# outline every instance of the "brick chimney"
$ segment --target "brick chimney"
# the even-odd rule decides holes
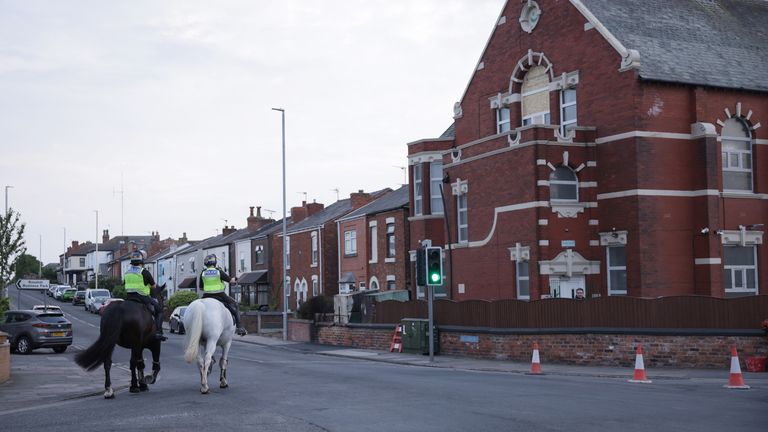
[[[357,192],[350,194],[351,201],[353,209],[357,209],[368,203],[372,201],[373,197],[368,193],[365,193],[362,189]]]
[[[183,231],[183,235],[178,240],[179,244],[183,244],[188,242],[187,236],[185,231],[184,233]]]
[[[152,239],[149,241],[154,242],[159,242],[160,240],[160,238],[159,231],[153,231],[152,234]]]
[[[307,218],[308,216],[306,201],[302,201],[302,207],[291,207],[291,223],[294,224],[299,222]]]
[[[72,241],[72,244],[71,249],[77,249],[79,246],[79,242],[77,241]]]
[[[307,216],[310,216],[315,214],[319,212],[324,209],[324,204],[320,203],[312,202],[313,203],[306,204],[307,212]]]
[[[222,230],[222,234],[223,236],[227,236],[235,232],[236,230],[236,229],[233,224],[233,226],[229,226],[229,227],[225,225],[223,229]]]
[[[103,230],[102,239],[102,243],[106,243],[109,241],[110,237],[108,229],[104,229],[106,230]]]
[[[256,207],[256,215],[254,215],[254,208],[252,205],[250,208],[250,215],[247,219],[247,229],[252,232],[257,230],[273,220],[271,219],[263,218],[261,214],[261,206]]]

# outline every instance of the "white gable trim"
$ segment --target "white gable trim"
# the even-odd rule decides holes
[[[624,71],[639,68],[640,64],[640,55],[638,51],[626,48],[592,13],[580,0],[570,0],[570,2],[620,55],[622,59],[621,67],[619,71]]]

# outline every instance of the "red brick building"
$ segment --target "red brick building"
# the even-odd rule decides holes
[[[349,292],[361,290],[399,290],[411,288],[408,219],[408,187],[404,185],[397,190],[387,193],[382,196],[337,220],[340,243],[339,283],[341,292]]]
[[[446,295],[455,299],[537,299],[547,296],[571,297],[579,287],[589,296],[624,295],[647,297],[694,294],[724,297],[765,293],[768,286],[768,255],[763,244],[764,225],[768,220],[768,133],[761,123],[768,122],[768,47],[765,43],[768,2],[747,0],[686,0],[664,1],[602,0],[507,1],[463,95],[454,107],[454,123],[441,137],[409,143],[411,250],[415,250],[424,238],[446,247]]]

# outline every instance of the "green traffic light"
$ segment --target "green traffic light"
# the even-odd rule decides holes
[[[437,273],[433,273],[431,276],[431,280],[434,282],[438,282],[440,278],[440,277]]]

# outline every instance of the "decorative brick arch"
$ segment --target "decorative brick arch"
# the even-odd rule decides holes
[[[762,126],[760,122],[754,123],[751,119],[753,113],[752,110],[748,110],[748,111],[745,115],[742,110],[742,106],[741,102],[737,102],[734,113],[732,113],[728,107],[724,108],[724,112],[726,116],[726,120],[734,118],[739,119],[747,125],[752,132]],[[718,119],[717,122],[721,129],[725,125],[725,121]]]
[[[534,52],[529,49],[527,54],[518,61],[510,78],[509,93],[519,92],[525,75],[532,67],[539,66],[546,66],[546,72],[549,73],[550,82],[555,81],[554,76],[553,66],[544,53],[538,52]]]

